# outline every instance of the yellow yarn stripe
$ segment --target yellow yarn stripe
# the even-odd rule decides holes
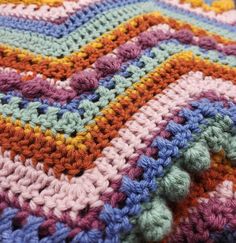
[[[159,12],[155,11],[155,12],[145,14],[132,18],[126,22],[121,24],[111,31],[108,32],[104,34],[82,47],[80,50],[62,58],[51,57],[47,57],[24,50],[19,48],[15,48],[8,45],[0,45],[0,47],[5,48],[4,52],[9,54],[13,54],[18,51],[19,62],[21,58],[22,58],[26,55],[31,57],[33,63],[36,63],[43,60],[59,64],[69,64],[71,63],[70,59],[77,56],[77,57],[81,56],[82,57],[87,55],[84,51],[87,47],[92,47],[100,49],[103,45],[101,41],[105,38],[112,39],[114,39],[114,34],[118,32],[116,31],[126,32],[126,27],[125,27],[127,24],[136,25],[136,19],[141,17],[144,18],[148,16],[160,16],[164,18],[163,24],[164,23],[168,23],[168,21],[173,19],[167,17],[163,15]],[[208,31],[204,30],[207,34],[209,36],[220,38],[224,43],[233,42],[234,40],[229,38],[225,38]],[[202,28],[192,25],[191,26],[192,30],[194,34],[195,34],[203,30]],[[188,23],[183,21],[177,20],[179,21],[175,21],[181,25],[182,26],[184,26]],[[161,23],[156,23],[159,24]]]
[[[78,132],[75,137],[66,137],[62,134],[57,133],[56,136],[49,128],[45,131],[41,130],[40,126],[33,127],[28,123],[23,124],[20,120],[14,120],[10,117],[5,117],[2,115],[0,115],[0,122],[5,122],[13,125],[17,128],[17,127],[21,127],[25,129],[25,133],[32,131],[37,136],[43,135],[49,141],[54,139],[57,145],[66,144],[68,149],[73,149],[77,148],[79,149],[86,150],[86,145],[83,144],[85,141],[90,139],[91,135],[89,131],[94,130],[99,130],[99,129],[96,123],[103,120],[106,114],[113,112],[112,107],[117,106],[119,107],[120,105],[119,101],[126,99],[134,94],[138,93],[137,92],[136,88],[141,87],[147,82],[151,81],[150,74],[160,75],[158,73],[162,70],[169,66],[169,63],[174,60],[179,60],[180,58],[186,60],[186,61],[192,59],[194,54],[190,51],[185,51],[175,54],[170,57],[164,62],[159,66],[144,77],[138,82],[129,87],[125,92],[117,96],[115,100],[111,102],[105,107],[101,110],[100,115],[96,116],[92,122],[89,125],[85,126],[85,132]]]
[[[233,0],[216,0],[210,5],[207,4],[203,1],[205,0],[182,0],[179,2],[184,3],[190,3],[191,5],[191,7],[196,8],[201,7],[203,10],[208,11],[213,11],[217,13],[220,13],[231,10],[235,8],[235,5]]]
[[[10,4],[8,3],[15,4],[24,4],[28,5],[31,4],[42,5],[57,6],[62,5],[64,0],[0,0],[0,4]]]
[[[85,132],[78,132],[75,137],[66,137],[62,134],[55,134],[49,129],[43,132],[39,126],[32,127],[29,123],[24,124],[19,120],[13,120],[9,117],[5,117],[0,114],[0,121],[5,121],[9,122],[17,127],[23,127],[26,133],[28,131],[33,131],[34,133],[39,135],[42,134],[46,137],[47,140],[54,140],[59,145],[63,143],[67,145],[67,149],[71,149],[78,148],[86,151],[86,145],[83,143],[87,140],[90,140],[92,134],[88,131],[98,131],[99,129],[97,123],[105,119],[106,114],[113,113],[114,106],[120,107],[120,100],[124,100],[128,99],[137,93],[137,88],[142,88],[145,83],[154,80],[150,76],[154,76],[159,77],[161,70],[166,69],[171,64],[169,63],[175,60],[177,61],[181,59],[186,61],[186,62],[190,61],[194,59],[195,62],[201,62],[203,61],[208,64],[213,64],[211,61],[198,57],[191,51],[184,51],[173,55],[170,57],[158,67],[149,73],[138,82],[129,87],[125,92],[117,96],[115,100],[111,102],[105,107],[100,111],[100,115],[96,116],[92,122],[89,125],[85,126]],[[228,69],[236,71],[236,67],[233,68],[225,65],[214,63],[214,65],[220,68]]]

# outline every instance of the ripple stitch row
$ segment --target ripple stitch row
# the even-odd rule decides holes
[[[197,0],[78,0],[0,0],[0,242],[82,243],[157,242],[165,243],[184,242],[235,242],[236,195],[235,188],[236,131],[236,11],[232,0],[215,0],[211,1]]]

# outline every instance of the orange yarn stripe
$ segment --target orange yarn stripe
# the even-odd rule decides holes
[[[199,28],[170,18],[164,17],[157,13],[152,13],[146,14],[134,18],[119,26],[115,29],[83,47],[80,51],[59,59],[51,57],[43,57],[40,55],[35,55],[27,51],[25,51],[15,48],[11,48],[0,44],[0,65],[4,67],[11,67],[21,71],[32,71],[36,76],[36,73],[40,73],[49,78],[62,79],[62,80],[67,78],[77,71],[80,71],[91,66],[98,58],[112,51],[119,46],[154,25],[165,23],[169,25],[174,29],[178,30],[184,28],[192,31],[197,36],[212,36],[218,43],[227,44],[236,44],[236,42],[208,32]]]
[[[28,125],[23,129],[19,121],[14,123],[8,118],[1,118],[0,123],[0,145],[3,150],[11,150],[12,158],[18,153],[23,161],[28,158],[32,158],[34,164],[44,162],[44,170],[47,171],[52,168],[57,178],[62,174],[66,174],[70,177],[83,174],[83,171],[94,166],[93,161],[101,155],[104,148],[109,145],[110,141],[118,135],[118,131],[133,114],[147,102],[164,89],[170,84],[174,82],[182,76],[190,71],[201,71],[207,76],[211,76],[215,78],[221,78],[227,80],[231,80],[236,84],[236,70],[228,67],[212,63],[195,57],[190,53],[183,53],[175,55],[158,68],[132,87],[126,90],[125,94],[121,95],[107,107],[103,109],[100,116],[95,118],[96,123],[86,127],[87,132],[79,133],[73,138],[63,139],[59,135],[60,139],[51,136],[50,130],[44,134],[37,128],[33,128]]]

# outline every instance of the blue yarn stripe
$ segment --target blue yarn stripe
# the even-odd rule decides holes
[[[236,241],[236,229],[229,225],[225,225],[223,231],[210,234],[210,238],[215,242],[213,243],[235,243]]]
[[[141,203],[150,201],[150,194],[158,189],[156,178],[163,176],[164,169],[172,165],[172,160],[178,157],[182,148],[186,148],[193,139],[193,136],[201,133],[201,125],[207,125],[208,118],[215,118],[217,115],[228,116],[231,120],[234,127],[236,124],[236,105],[229,102],[226,108],[222,102],[212,102],[207,99],[202,99],[191,103],[193,109],[184,108],[178,113],[185,118],[185,124],[178,124],[172,121],[169,122],[166,129],[173,133],[173,137],[169,140],[160,137],[156,137],[153,142],[153,146],[157,146],[159,150],[157,160],[147,156],[141,156],[138,162],[138,166],[144,169],[143,179],[139,181],[132,180],[127,176],[123,176],[122,186],[120,190],[126,194],[127,198],[122,209],[118,208],[112,208],[110,204],[105,204],[103,210],[100,215],[101,220],[106,224],[105,235],[100,231],[95,229],[85,232],[81,232],[75,236],[72,242],[84,243],[99,242],[119,242],[119,233],[129,232],[132,228],[130,217],[135,216],[141,213]],[[0,217],[0,242],[6,243],[13,242],[40,242],[46,243],[65,242],[70,230],[65,224],[56,223],[56,232],[52,235],[39,240],[38,236],[38,227],[43,221],[43,217],[29,216],[26,224],[20,229],[12,230],[12,221],[19,209],[9,207],[4,210]],[[34,241],[27,241],[32,238]]]
[[[105,0],[107,1],[102,1],[98,3],[93,4],[83,10],[80,10],[66,20],[65,23],[60,24],[56,24],[44,21],[31,20],[14,17],[10,17],[0,16],[0,26],[10,28],[27,31],[38,33],[56,38],[60,38],[64,37],[68,35],[75,30],[83,25],[89,20],[91,20],[97,16],[110,10],[116,8],[124,6],[131,4],[146,2],[146,0]]]
[[[180,153],[179,150],[187,147],[189,143],[193,138],[193,133],[198,134],[201,132],[200,125],[206,124],[206,118],[213,118],[217,115],[228,116],[232,121],[235,127],[236,123],[236,105],[231,103],[229,108],[225,107],[222,102],[211,102],[207,99],[203,99],[192,103],[192,105],[196,110],[192,110],[184,108],[180,113],[186,120],[185,124],[178,124],[172,121],[169,122],[166,130],[170,131],[175,131],[171,140],[168,140],[161,137],[158,137],[154,140],[153,145],[158,147],[158,159],[156,160],[151,157],[145,156],[141,156],[138,161],[138,166],[144,169],[143,179],[139,181],[133,180],[126,176],[123,177],[121,189],[127,196],[125,203],[123,208],[112,208],[112,206],[108,204],[105,205],[103,210],[100,215],[100,218],[106,223],[106,238],[105,242],[116,242],[117,238],[120,233],[123,233],[132,228],[132,225],[128,217],[137,216],[141,213],[141,203],[150,201],[150,194],[158,189],[156,178],[162,178],[164,169],[170,167],[173,163],[173,159],[178,157]]]
[[[66,112],[70,111],[70,112],[78,113],[82,117],[85,111],[82,109],[78,109],[81,102],[86,100],[94,102],[100,98],[99,94],[94,91],[82,95],[78,98],[73,99],[69,102],[65,104],[62,104],[58,102],[54,102],[52,103],[45,99],[36,98],[32,100],[30,100],[22,96],[19,92],[13,91],[7,92],[4,98],[5,99],[1,99],[0,103],[9,103],[13,97],[20,97],[22,100],[21,105],[20,105],[22,109],[27,107],[31,102],[38,102],[43,103],[39,107],[42,114],[47,112],[50,107],[54,107],[58,108],[58,117],[62,116]],[[145,56],[146,57],[153,57],[153,47],[152,49],[148,49],[143,52],[141,56],[122,65],[121,70],[116,73],[105,78],[99,81],[99,86],[104,87],[110,90],[115,88],[114,83],[112,79],[115,75],[119,75],[125,77],[128,75],[128,68],[132,65],[139,67],[143,66],[141,58]],[[181,43],[176,40],[172,39],[170,40],[162,41],[155,47],[163,53],[163,48],[161,48],[162,45],[175,44],[175,46],[183,46]],[[204,49],[200,48],[196,46],[188,45],[184,45],[184,50],[188,50],[192,47],[196,47],[196,49],[203,57],[207,57],[209,52]],[[220,63],[224,63],[226,56],[216,50],[215,53],[218,58]],[[168,50],[168,57],[172,55],[182,51],[182,50],[177,51],[173,50]],[[236,58],[232,56],[232,60],[234,60],[234,67],[236,64]],[[139,81],[138,79],[134,79],[134,83]],[[156,67],[159,67],[158,63]],[[0,94],[4,94],[1,91]]]
[[[205,3],[209,5],[211,5],[214,0],[204,0]]]
[[[94,4],[88,7],[83,10],[80,10],[76,13],[68,18],[63,24],[59,24],[49,23],[45,21],[29,20],[25,19],[21,19],[14,17],[10,17],[0,16],[0,26],[5,27],[14,28],[16,29],[38,33],[56,38],[61,38],[68,35],[75,30],[84,24],[89,19],[93,18],[99,14],[112,9],[130,4],[145,2],[156,2],[159,9],[160,8],[165,9],[171,11],[182,14],[186,17],[191,17],[198,21],[212,25],[214,27],[231,32],[236,32],[236,29],[232,26],[228,24],[213,20],[208,17],[198,14],[192,13],[188,11],[175,6],[172,6],[166,3],[160,1],[152,0],[117,0],[113,1],[107,0],[106,1]],[[153,10],[158,10],[157,8]]]

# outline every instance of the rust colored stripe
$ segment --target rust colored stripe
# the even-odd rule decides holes
[[[0,65],[4,67],[9,67],[14,68],[20,71],[31,71],[35,73],[40,73],[49,78],[53,78],[62,80],[66,79],[76,72],[89,67],[100,57],[113,51],[113,50],[152,26],[162,23],[165,23],[169,25],[174,29],[178,30],[183,28],[191,30],[196,36],[212,36],[218,43],[227,44],[236,44],[236,42],[224,39],[220,36],[212,34],[204,30],[173,19],[161,16],[156,13],[148,13],[134,18],[119,26],[115,29],[83,47],[80,51],[60,59],[49,57],[43,57],[39,55],[35,55],[27,51],[23,51],[20,49],[3,46],[0,45]]]
[[[118,97],[116,101],[111,103],[107,108],[103,109],[101,116],[95,118],[96,123],[87,127],[87,132],[78,133],[74,139],[74,143],[70,145],[65,143],[58,145],[58,142],[53,137],[47,136],[39,132],[36,133],[33,128],[28,127],[25,129],[10,122],[5,119],[0,120],[0,145],[3,150],[11,150],[12,156],[19,154],[23,160],[31,157],[34,163],[42,162],[46,172],[51,167],[58,178],[62,173],[66,174],[70,177],[79,175],[85,170],[94,166],[93,161],[101,155],[103,149],[108,146],[111,140],[118,135],[119,129],[123,127],[126,121],[129,120],[134,113],[157,94],[167,87],[169,84],[174,82],[182,76],[190,71],[201,71],[207,76],[211,76],[215,78],[221,78],[225,80],[230,80],[236,84],[236,71],[227,67],[216,64],[196,58],[193,55],[188,58],[184,57],[172,58],[167,62],[150,74],[139,83],[128,89],[123,95]]]

